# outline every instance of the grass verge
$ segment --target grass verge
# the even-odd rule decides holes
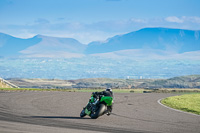
[[[0,91],[76,91],[72,89],[50,89],[36,88],[0,88]]]
[[[83,89],[85,88],[81,89],[51,89],[35,88],[0,88],[0,91],[60,91],[75,92],[99,92],[104,90],[106,89]],[[116,93],[131,93],[129,92],[134,93],[143,93],[145,92],[143,91],[148,92],[152,90],[138,89],[113,89],[113,92]]]
[[[185,94],[187,95],[175,96],[166,98],[161,101],[161,103],[172,108],[173,108],[184,111],[194,113],[200,115],[200,94]]]
[[[151,90],[139,89],[113,89],[113,92],[116,93],[131,93],[129,92],[136,93],[143,93],[145,91],[149,91]],[[98,92],[106,90],[104,89],[81,89],[76,91],[80,92]]]

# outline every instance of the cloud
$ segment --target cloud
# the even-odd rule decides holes
[[[35,23],[38,24],[49,24],[50,23],[49,20],[42,18],[37,18],[39,19],[35,20]]]
[[[194,23],[196,23],[200,24],[200,17],[194,16],[189,17],[183,16],[182,18],[186,21]]]
[[[173,16],[168,16],[170,17],[166,17],[165,20],[165,21],[169,22],[180,23],[200,23],[200,17],[194,16],[188,16],[190,17],[186,16],[179,17]]]
[[[123,1],[121,0],[107,0],[106,1],[110,2],[114,2]]]
[[[169,22],[182,23],[184,22],[184,20],[179,18],[175,16],[170,16],[164,19]]]
[[[137,23],[147,23],[147,20],[143,19],[141,19],[131,18],[130,21]]]
[[[57,21],[64,21],[66,19],[64,17],[61,17],[57,18]]]

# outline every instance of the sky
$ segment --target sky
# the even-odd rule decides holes
[[[71,38],[76,39],[82,43],[87,44],[93,41],[104,41],[109,38],[114,36],[123,34],[148,27],[157,27],[174,28],[194,30],[200,30],[200,0],[0,0],[0,32],[21,38],[30,38],[38,34],[48,36]]]

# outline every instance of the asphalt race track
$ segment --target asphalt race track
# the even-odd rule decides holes
[[[153,93],[145,94],[123,93],[115,93],[115,102],[113,112],[110,116],[105,115],[100,117],[97,119],[91,119],[87,116],[84,118],[80,118],[79,116],[82,109],[87,103],[91,93],[71,92],[0,92],[0,133],[72,133],[94,133],[100,132],[123,133],[154,133],[158,132],[165,133],[200,133],[200,116],[197,116],[176,111],[166,108],[160,105],[157,101],[162,98],[174,95],[175,94],[159,94]]]

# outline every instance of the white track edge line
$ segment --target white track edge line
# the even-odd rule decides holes
[[[157,101],[157,102],[164,107],[175,111],[187,114],[196,116],[200,116],[200,115],[194,114],[192,113],[179,110],[169,107],[161,103],[161,100],[165,99],[163,98],[162,98]]]

